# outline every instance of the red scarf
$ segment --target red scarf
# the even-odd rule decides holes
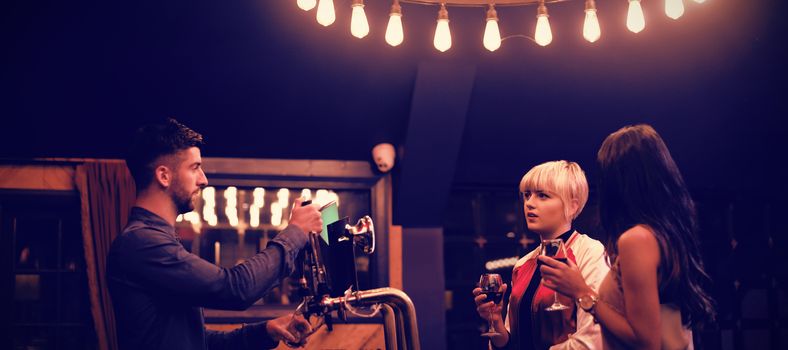
[[[576,332],[576,308],[574,300],[559,293],[558,298],[561,303],[570,307],[569,309],[557,311],[545,311],[544,309],[554,303],[554,291],[544,286],[540,283],[535,293],[533,301],[530,306],[531,310],[532,330],[535,349],[546,349],[553,345],[561,343],[567,340],[569,335]],[[522,298],[532,278],[537,267],[537,258],[540,254],[535,254],[524,263],[513,270],[512,285],[512,290],[509,302],[510,348],[519,349],[519,317]],[[577,264],[576,258],[570,246],[579,234],[573,233],[571,237],[567,240],[566,247],[567,258]]]

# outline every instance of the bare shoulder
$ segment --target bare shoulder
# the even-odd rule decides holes
[[[619,249],[626,248],[636,248],[634,249],[652,247],[658,248],[658,242],[652,230],[648,226],[642,225],[636,225],[621,234],[617,242]]]
[[[617,244],[619,256],[626,259],[625,257],[638,257],[637,260],[646,261],[653,261],[658,262],[659,258],[659,244],[652,230],[648,226],[642,225],[636,225],[624,232],[619,238]]]

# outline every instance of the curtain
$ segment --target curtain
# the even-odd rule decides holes
[[[129,213],[135,199],[134,183],[124,161],[89,161],[77,166],[75,176],[75,184],[80,194],[81,206],[83,240],[87,271],[91,308],[99,350],[117,350],[117,343],[114,313],[107,286],[106,273],[106,259],[112,241],[123,229],[127,222]]]

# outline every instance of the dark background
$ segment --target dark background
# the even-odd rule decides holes
[[[0,157],[121,157],[129,131],[145,121],[172,115],[206,135],[205,155],[265,158],[370,159],[370,148],[378,142],[405,143],[411,101],[419,62],[472,65],[476,71],[454,182],[512,185],[534,163],[561,158],[579,161],[592,175],[594,154],[605,135],[626,124],[649,122],[663,135],[692,187],[740,187],[747,183],[766,183],[783,178],[776,170],[784,159],[786,102],[782,88],[786,80],[784,0],[738,1],[709,0],[701,5],[687,0],[685,16],[674,22],[662,14],[662,1],[644,1],[647,29],[636,35],[625,29],[626,1],[598,1],[603,37],[593,45],[582,39],[582,2],[577,1],[549,6],[555,41],[544,49],[521,37],[506,39],[499,50],[490,54],[481,45],[483,10],[476,8],[450,9],[455,46],[443,55],[431,46],[436,8],[404,4],[405,41],[400,47],[390,48],[383,40],[389,1],[368,1],[366,9],[372,32],[361,41],[349,35],[349,1],[336,0],[338,21],[326,29],[315,22],[313,12],[302,12],[293,1],[155,1],[113,2],[7,1],[2,12],[2,129],[0,136]],[[532,34],[534,7],[499,9],[502,35]]]
[[[395,170],[395,225],[445,227],[446,287],[459,296],[487,259],[523,253],[504,235],[517,227],[514,189],[522,174],[536,163],[563,158],[579,162],[595,183],[595,153],[606,135],[626,124],[649,122],[663,135],[699,204],[705,255],[714,275],[721,312],[729,316],[712,338],[730,346],[747,347],[747,339],[773,339],[767,346],[778,347],[778,335],[786,335],[781,308],[785,290],[777,272],[784,250],[785,166],[788,139],[786,97],[785,0],[738,1],[710,0],[701,5],[686,0],[686,14],[675,22],[664,15],[661,1],[644,1],[646,30],[635,35],[625,28],[626,1],[597,1],[603,37],[593,45],[582,39],[582,0],[549,5],[554,42],[545,48],[518,37],[506,39],[499,50],[490,54],[481,45],[484,11],[477,8],[449,8],[454,46],[444,54],[431,47],[437,8],[403,4],[405,43],[393,49],[383,41],[389,1],[366,1],[371,33],[361,41],[349,35],[349,0],[336,0],[338,22],[326,29],[315,22],[313,12],[302,12],[293,1],[191,1],[112,2],[6,1],[0,14],[2,53],[0,60],[0,158],[63,157],[122,158],[131,129],[152,120],[172,115],[206,136],[203,156],[226,157],[369,160],[371,147],[380,142],[391,142],[401,150]],[[424,128],[424,104],[432,95],[416,88],[418,81],[449,88],[470,75],[470,93],[456,123],[444,118],[447,130]],[[535,7],[498,9],[502,34],[533,34]],[[449,349],[478,337],[451,338],[479,325],[476,315],[458,305],[447,313]],[[766,314],[746,318],[742,305],[750,288],[767,294]],[[412,201],[432,186],[448,188],[424,199],[436,210],[425,212]],[[419,174],[436,167],[449,170],[418,185]],[[500,243],[502,248],[473,248],[479,235]],[[441,143],[451,132],[461,136],[458,143]],[[453,260],[473,261],[465,270],[451,264]],[[734,282],[749,279],[756,281],[731,291]],[[765,266],[774,267],[774,274],[754,274]],[[437,99],[433,106],[458,105]],[[431,153],[429,143],[445,146]],[[439,75],[429,67],[443,67]],[[753,328],[767,333],[745,333]],[[420,156],[407,156],[409,148]]]

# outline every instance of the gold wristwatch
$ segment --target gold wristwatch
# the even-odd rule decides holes
[[[582,309],[590,314],[595,315],[595,308],[598,298],[594,293],[590,293],[579,297],[576,301],[577,305]]]

